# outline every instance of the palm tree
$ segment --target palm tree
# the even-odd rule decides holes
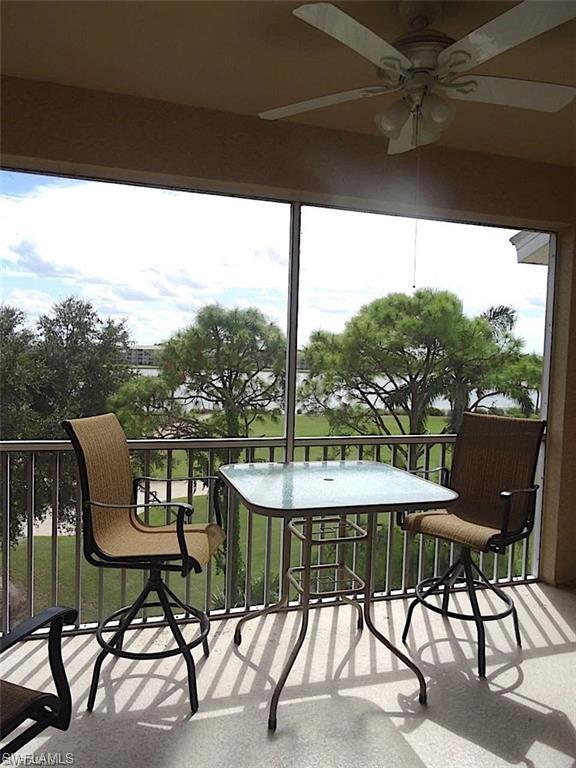
[[[500,335],[511,332],[515,326],[517,318],[517,314],[515,309],[508,305],[498,305],[490,307],[481,314],[481,317],[487,320],[496,335]]]

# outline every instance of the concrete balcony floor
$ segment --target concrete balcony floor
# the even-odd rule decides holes
[[[85,711],[92,667],[99,646],[92,635],[65,638],[64,653],[72,688],[74,711],[69,732],[45,731],[21,753],[71,753],[81,768],[127,766],[320,768],[328,767],[494,768],[516,764],[544,768],[574,768],[576,761],[576,593],[533,584],[512,589],[521,622],[524,648],[515,648],[511,617],[487,627],[487,680],[477,679],[475,626],[445,619],[417,607],[407,648],[428,678],[429,706],[418,705],[416,678],[366,631],[358,633],[352,608],[345,605],[312,611],[309,634],[281,697],[276,734],[267,733],[267,708],[272,689],[299,629],[299,616],[294,612],[254,620],[247,624],[240,649],[232,644],[234,621],[217,621],[212,625],[210,658],[204,660],[198,647],[195,652],[201,709],[190,718],[185,667],[181,658],[158,661],[106,660],[93,714]],[[37,688],[49,688],[45,642],[29,641],[3,656],[2,677]],[[398,645],[408,603],[407,599],[375,603],[375,623]],[[133,633],[125,648],[163,648],[172,640],[167,629],[149,628]],[[463,596],[457,597],[461,609],[468,607]]]

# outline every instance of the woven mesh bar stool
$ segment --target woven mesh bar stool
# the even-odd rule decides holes
[[[218,477],[206,476],[183,479],[211,484],[217,523],[185,524],[192,516],[194,510],[190,504],[172,502],[138,503],[138,490],[143,482],[158,478],[133,478],[127,442],[121,426],[114,413],[63,422],[63,426],[72,441],[78,462],[82,496],[84,553],[87,560],[96,567],[144,570],[150,574],[142,591],[133,603],[114,612],[100,623],[96,635],[102,649],[95,663],[87,708],[93,709],[102,664],[107,654],[132,659],[158,659],[182,654],[187,666],[189,691],[192,713],[197,712],[198,706],[195,667],[191,649],[201,643],[206,657],[209,652],[207,637],[210,626],[206,613],[183,602],[167,585],[162,578],[162,571],[177,571],[185,578],[192,570],[199,574],[225,538],[218,501]],[[123,650],[124,635],[141,610],[150,607],[160,608],[176,642],[176,647],[162,651],[140,652]],[[145,524],[136,512],[146,508],[171,508],[177,511],[176,524],[155,526]],[[192,641],[186,642],[176,620],[173,608],[198,620],[199,631]],[[113,630],[110,641],[104,639],[103,632],[107,628]]]
[[[448,511],[442,509],[398,515],[397,522],[406,532],[426,534],[460,546],[460,556],[439,576],[425,579],[416,586],[416,596],[409,607],[402,638],[405,643],[415,605],[419,604],[446,617],[475,622],[478,640],[478,675],[485,678],[485,622],[500,619],[512,614],[517,644],[522,645],[516,609],[510,596],[491,583],[471,557],[471,551],[504,553],[508,546],[529,536],[533,528],[537,487],[534,480],[545,421],[509,418],[466,413],[455,445],[451,473],[445,472],[446,485],[459,493],[459,498]],[[482,587],[490,590],[506,605],[501,612],[481,614],[476,593]],[[452,590],[463,582],[469,597],[471,613],[451,611],[449,603]],[[441,605],[430,599],[442,595]]]
[[[70,608],[52,607],[28,619],[11,631],[0,638],[0,653],[4,653],[42,628],[49,627],[49,632],[46,636],[47,640],[48,660],[56,692],[52,693],[36,690],[4,680],[0,680],[0,740],[5,743],[0,748],[0,760],[3,765],[8,763],[8,758],[46,728],[53,727],[64,731],[68,729],[71,717],[71,695],[62,657],[61,638],[63,625],[72,624],[77,620],[77,611]],[[25,730],[19,730],[9,743],[4,742],[8,736],[30,720]]]

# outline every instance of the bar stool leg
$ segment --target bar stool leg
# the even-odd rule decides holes
[[[145,587],[130,609],[120,623],[109,644],[117,646],[118,641],[122,641],[125,632],[145,602],[151,590],[151,585],[149,580]],[[102,649],[99,654],[96,660],[93,672],[89,694],[87,705],[87,710],[91,712],[94,706],[101,668],[104,660],[109,653],[106,649]]]
[[[194,661],[191,652],[186,643],[176,621],[171,608],[169,600],[163,588],[160,584],[157,588],[157,593],[167,621],[178,646],[180,649],[187,665],[189,694],[192,714],[196,713],[199,706],[197,690],[195,667]]]
[[[485,669],[486,665],[485,654],[485,631],[483,622],[477,599],[474,582],[474,577],[472,572],[470,551],[464,548],[462,550],[462,559],[466,580],[466,585],[477,630],[478,644],[478,674],[480,678],[485,678],[486,674]]]

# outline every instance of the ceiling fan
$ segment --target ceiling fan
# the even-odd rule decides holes
[[[462,74],[498,55],[576,17],[576,0],[525,0],[457,41],[429,26],[441,9],[443,3],[427,0],[423,2],[405,2],[400,4],[400,12],[411,28],[409,32],[390,44],[334,5],[325,2],[305,4],[293,10],[295,16],[342,43],[375,65],[382,83],[331,94],[262,112],[259,117],[269,120],[281,119],[324,107],[398,91],[403,95],[390,108],[375,117],[378,130],[389,139],[388,154],[398,154],[436,141],[452,120],[456,109],[452,99],[510,106],[546,112],[559,111],[576,97],[576,87],[501,77]]]

